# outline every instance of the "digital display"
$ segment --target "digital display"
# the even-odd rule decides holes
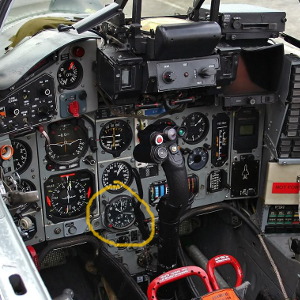
[[[252,124],[248,124],[246,125],[240,125],[239,130],[239,135],[242,136],[250,136],[254,134],[254,125]]]

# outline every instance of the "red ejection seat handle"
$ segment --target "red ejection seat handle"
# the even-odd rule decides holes
[[[239,263],[233,256],[229,255],[218,255],[208,260],[206,271],[209,278],[209,280],[214,290],[218,290],[219,288],[214,272],[214,269],[219,266],[223,265],[228,264],[232,265],[235,270],[236,274],[236,280],[235,287],[237,287],[241,285],[243,280],[243,273],[241,267]]]
[[[149,300],[158,300],[158,299],[156,295],[158,289],[162,286],[180,279],[190,276],[195,275],[201,278],[208,292],[212,292],[213,290],[211,286],[207,275],[205,271],[202,269],[196,266],[186,266],[188,267],[183,267],[171,270],[165,273],[164,273],[153,280],[148,287],[147,294]]]

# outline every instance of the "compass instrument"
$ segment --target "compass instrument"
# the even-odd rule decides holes
[[[24,141],[15,139],[11,141],[14,150],[13,159],[14,167],[15,171],[19,173],[20,174],[24,172],[28,167],[30,164],[32,160],[32,152],[28,144]]]
[[[50,140],[50,144],[46,144],[47,158],[53,162],[62,165],[68,165],[72,163],[76,162],[86,153],[88,146],[88,133],[83,121],[79,119],[71,119],[73,120],[64,121],[53,123],[48,126],[48,133]]]
[[[64,62],[61,64],[57,73],[57,79],[60,86],[61,87],[65,89],[72,89],[76,87],[80,82],[82,78],[83,74],[83,70],[81,65],[79,61],[72,59],[73,60],[68,60]]]
[[[117,119],[118,120],[113,120],[105,124],[101,130],[99,138],[100,145],[105,152],[111,153],[114,157],[118,157],[130,144],[132,139],[132,131],[130,126],[127,122],[123,120]]]
[[[203,140],[206,136],[208,132],[209,128],[209,122],[207,117],[203,114],[199,112],[194,112],[187,116],[183,121],[181,126],[186,128],[186,134],[183,138],[184,141],[189,144],[195,144]]]
[[[201,147],[197,147],[190,152],[187,159],[187,163],[190,169],[197,171],[201,169],[207,164],[208,160],[208,152],[205,148]]]
[[[106,206],[105,213],[105,218],[106,224],[109,228],[120,229],[124,229],[129,227],[135,222],[134,205],[132,197],[125,195],[121,195],[112,199],[108,205]]]
[[[67,174],[50,176],[48,180],[44,184],[45,193],[46,209],[47,217],[54,222],[58,219],[66,219],[84,215],[87,203],[90,198],[93,194],[93,188],[94,176],[88,171],[79,171],[77,172],[69,173]]]
[[[102,179],[102,183],[104,187],[108,186],[109,185],[116,185],[113,181],[117,180],[128,186],[132,183],[132,171],[131,166],[127,163],[123,161],[117,161],[112,163],[105,168],[103,172]],[[118,193],[124,190],[123,186],[119,188],[113,189],[108,190],[108,192],[113,193]]]

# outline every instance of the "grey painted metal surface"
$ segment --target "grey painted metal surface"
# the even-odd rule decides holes
[[[33,300],[31,299],[47,300],[51,299],[46,288],[43,283],[35,266],[24,245],[11,217],[1,196],[0,197],[0,234],[1,238],[0,257],[0,299],[3,300],[24,299]],[[12,284],[13,278],[23,281],[24,288],[22,288],[20,284]]]
[[[46,56],[64,46],[72,42],[77,41],[94,38],[99,38],[97,35],[89,32],[80,34],[80,35],[74,31],[66,32],[60,32],[56,30],[47,30],[33,37],[25,43],[21,44],[3,57],[1,58],[0,75],[0,89],[4,90],[11,87],[13,85],[23,76],[36,64]],[[20,63],[20,58],[23,57],[26,52],[26,59]]]

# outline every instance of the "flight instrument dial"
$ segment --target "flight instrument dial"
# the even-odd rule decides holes
[[[45,197],[47,216],[50,219],[54,222],[61,219],[66,219],[78,216],[84,215],[87,203],[93,193],[93,187],[94,177],[90,172],[86,171],[79,171],[75,172],[66,174],[50,176],[48,180],[46,181],[44,186],[45,190]]]
[[[206,136],[208,132],[209,128],[209,122],[207,117],[203,114],[199,112],[194,112],[187,116],[182,123],[182,127],[185,127],[187,131],[186,135],[183,139],[186,143],[191,144],[195,144],[203,140]]]
[[[62,165],[68,165],[72,163],[76,162],[86,153],[89,143],[87,130],[85,126],[83,121],[79,119],[71,119],[73,120],[64,121],[53,123],[48,126],[48,133],[50,141],[50,144],[46,144],[47,157],[55,163]]]
[[[12,145],[14,149],[13,159],[14,167],[15,171],[19,173],[20,174],[26,170],[30,164],[32,159],[32,153],[31,149],[27,143],[21,140],[16,139],[11,141]]]
[[[109,228],[120,229],[124,229],[130,227],[135,221],[134,207],[134,203],[132,197],[125,195],[120,195],[111,200],[111,202],[106,206],[105,213],[105,218],[106,224]]]
[[[110,164],[104,169],[102,177],[102,183],[104,187],[111,185],[117,186],[116,185],[113,181],[117,180],[128,186],[131,184],[132,180],[132,170],[131,166],[127,163],[123,161],[116,161]],[[121,188],[109,189],[108,192],[113,193],[118,193],[124,190],[124,187],[119,187]]]
[[[83,76],[83,70],[81,65],[79,61],[72,59],[74,60],[68,60],[62,63],[59,68],[57,75],[57,79],[60,86],[65,89],[72,89],[78,86]]]
[[[104,125],[101,130],[99,138],[100,145],[105,152],[111,153],[115,157],[119,156],[130,144],[132,139],[132,131],[130,125],[125,121],[120,119],[116,119],[109,122]]]

